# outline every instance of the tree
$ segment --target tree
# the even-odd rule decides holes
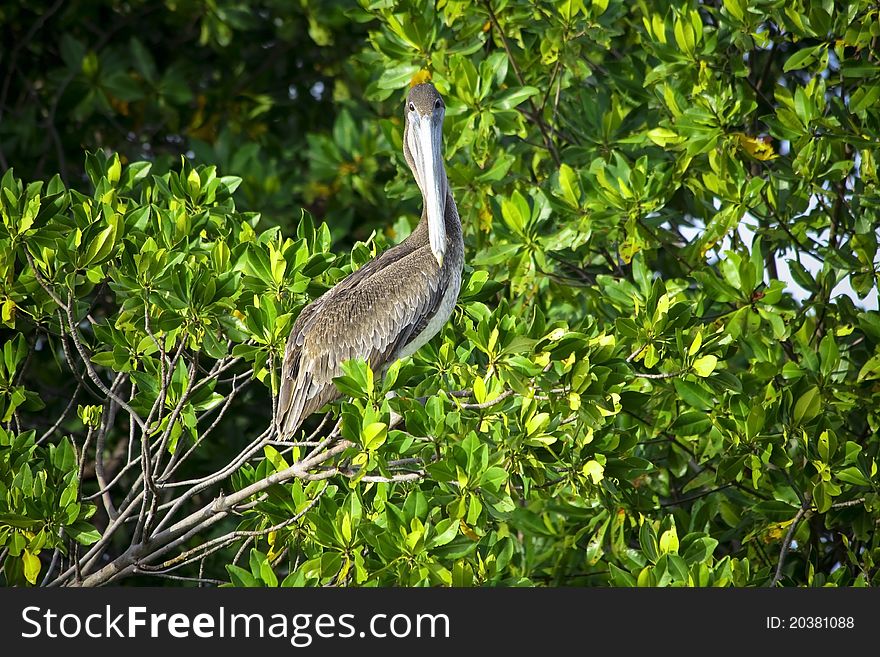
[[[166,17],[109,2],[93,11],[125,25],[84,46],[91,19],[54,6],[37,18],[15,5],[3,20],[35,37],[43,24],[59,20],[66,38],[20,40],[9,56],[0,110],[20,119],[3,127],[0,254],[3,348],[0,387],[0,559],[7,584],[95,585],[170,578],[241,585],[565,585],[720,586],[877,584],[880,315],[877,310],[878,183],[875,160],[880,124],[877,8],[870,2],[551,2],[466,0],[363,2],[357,8],[219,3],[215,10],[183,2]],[[420,204],[401,154],[401,101],[409,83],[430,77],[447,101],[446,152],[450,181],[466,227],[466,278],[454,318],[432,342],[379,378],[355,360],[336,382],[347,398],[310,420],[298,442],[277,444],[268,430],[281,354],[293,319],[303,305],[413,228]],[[119,39],[132,22],[174,23],[184,17],[196,57],[176,44]],[[185,157],[143,161],[120,137],[133,116],[153,116],[133,134],[160,135]],[[279,72],[309,80],[315,70],[331,95],[280,105]],[[243,80],[244,88],[266,91],[267,105],[236,116],[228,86]],[[84,128],[85,178],[73,175],[74,128]],[[200,131],[197,115],[232,118],[229,130]],[[269,32],[268,54],[244,39]],[[123,129],[114,138],[95,127],[116,121]],[[294,46],[304,67],[284,60]],[[41,54],[31,69],[22,53]]]

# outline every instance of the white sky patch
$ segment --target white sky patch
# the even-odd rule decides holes
[[[797,301],[804,302],[809,296],[809,292],[797,284],[791,274],[788,261],[797,259],[794,249],[789,249],[777,255],[777,272],[779,280],[785,282],[787,289]],[[865,298],[861,299],[852,287],[849,276],[845,276],[832,290],[831,298],[843,295],[848,296],[853,302],[855,306],[868,310],[878,310],[878,291],[875,286]],[[749,225],[748,220],[755,220],[750,215],[746,214],[738,229],[740,237],[750,251],[755,237],[755,229]],[[801,252],[799,258],[800,264],[814,277],[823,267],[822,261],[805,252]],[[828,230],[813,237],[816,243],[824,247],[828,244]],[[729,238],[726,238],[726,248],[730,248]],[[768,275],[765,271],[765,280],[769,281]]]
[[[805,302],[811,294],[795,282],[787,260],[798,260],[795,249],[789,249],[776,254],[778,280],[785,282],[787,291],[797,302]],[[831,298],[843,295],[848,296],[856,306],[865,310],[880,310],[880,301],[876,285],[864,299],[860,298],[853,288],[847,275],[833,288]],[[736,229],[740,242],[751,252],[759,222],[747,212]],[[680,225],[679,231],[689,243],[693,241],[703,233],[705,226],[700,219],[692,218],[694,226]],[[799,263],[813,276],[820,272],[824,263],[808,253],[800,252]],[[812,240],[821,247],[827,247],[829,232],[827,229],[817,235],[811,235]],[[727,235],[717,246],[717,252],[723,254],[731,249],[732,241],[731,235]],[[815,196],[810,199],[805,215],[814,210],[819,203]],[[707,255],[709,264],[719,261],[713,250]],[[716,198],[712,201],[716,211],[721,209],[721,200]],[[769,283],[769,273],[765,271],[765,282]]]

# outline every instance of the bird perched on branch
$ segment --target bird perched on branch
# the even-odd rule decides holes
[[[433,85],[425,83],[412,87],[405,102],[404,156],[423,195],[423,209],[419,225],[402,243],[386,251],[347,277],[303,309],[295,322],[286,345],[275,423],[279,438],[290,439],[307,416],[341,395],[331,379],[340,375],[342,363],[351,358],[361,357],[376,371],[381,371],[395,361],[414,353],[438,332],[452,313],[460,288],[464,251],[461,221],[449,187],[442,155],[442,128],[446,105]]]

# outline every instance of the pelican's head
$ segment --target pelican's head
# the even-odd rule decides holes
[[[404,135],[404,155],[423,194],[425,211],[428,223],[431,248],[439,264],[442,264],[446,246],[445,223],[445,215],[447,195],[447,180],[442,158],[442,126],[445,113],[445,105],[441,96],[431,83],[414,85],[407,96],[405,107],[406,125]]]

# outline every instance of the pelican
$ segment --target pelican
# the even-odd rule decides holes
[[[459,294],[464,255],[461,221],[449,186],[442,156],[442,127],[445,114],[445,102],[432,84],[413,85],[406,99],[403,153],[423,196],[423,208],[420,221],[412,233],[398,245],[384,252],[348,276],[302,310],[294,324],[286,344],[277,408],[274,423],[280,439],[291,439],[305,418],[324,405],[340,397],[332,379],[340,375],[342,362],[357,357],[363,358],[375,372],[382,372],[395,361],[413,354],[436,335],[451,315]]]

